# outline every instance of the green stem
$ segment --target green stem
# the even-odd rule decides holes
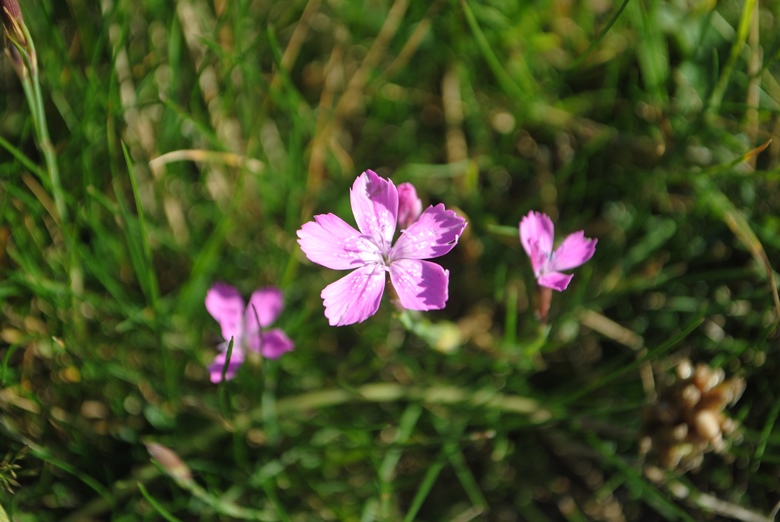
[[[21,78],[28,104],[31,111],[38,141],[38,146],[44,157],[57,213],[57,217],[61,223],[68,223],[68,214],[64,194],[61,183],[59,170],[55,151],[50,138],[45,112],[42,92],[40,84],[40,78],[34,41],[26,25],[22,24],[22,28],[27,42],[26,50],[21,46],[17,46],[24,60],[29,74]]]
[[[74,311],[72,324],[81,337],[85,331],[83,318],[78,312],[77,296],[83,293],[83,274],[77,253],[74,235],[67,228],[69,217],[55,149],[51,141],[46,116],[34,41],[27,26],[21,21],[20,27],[25,39],[25,44],[12,41],[22,59],[22,63],[17,70],[31,114],[39,149],[44,158],[48,180],[55,206],[54,218],[59,225],[70,253],[64,261],[69,277],[72,301],[70,309]]]
[[[743,48],[747,40],[750,27],[750,22],[757,4],[756,0],[746,0],[743,4],[743,8],[737,30],[736,36],[731,48],[728,59],[720,75],[710,98],[709,106],[713,113],[718,112],[736,64]]]
[[[138,486],[139,490],[144,497],[150,504],[163,518],[169,522],[182,522],[172,514],[148,492],[144,486],[139,481]]]

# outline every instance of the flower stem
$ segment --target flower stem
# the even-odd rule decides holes
[[[50,138],[45,112],[35,45],[28,28],[21,19],[15,19],[25,40],[23,44],[12,38],[12,42],[22,59],[21,68],[17,68],[27,101],[30,108],[39,148],[44,158],[57,214],[55,218],[62,224],[68,222],[68,214],[55,151]]]
[[[75,236],[68,228],[69,217],[55,149],[51,141],[45,111],[36,50],[33,38],[23,19],[17,1],[3,2],[3,19],[6,37],[10,43],[10,53],[13,65],[20,79],[30,111],[39,150],[43,156],[48,177],[48,184],[54,200],[55,208],[52,216],[59,227],[70,252],[64,262],[69,278],[71,290],[71,305],[70,309],[74,311],[72,323],[79,334],[84,334],[84,319],[78,312],[77,296],[83,294],[83,274],[77,252]]]

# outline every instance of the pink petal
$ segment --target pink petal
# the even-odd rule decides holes
[[[417,195],[415,187],[410,183],[406,182],[398,185],[397,189],[399,202],[398,207],[398,226],[403,229],[409,227],[420,215],[422,211],[422,202]]]
[[[451,210],[446,210],[441,203],[427,208],[417,220],[407,229],[403,231],[389,255],[389,260],[406,259],[425,259],[439,257],[449,252],[455,245],[466,225],[466,221]]]
[[[284,307],[284,301],[282,292],[277,288],[271,287],[260,289],[255,291],[251,296],[245,312],[245,325],[247,325],[247,334],[249,335],[259,330],[257,322],[259,318],[259,327],[265,328],[274,322]]]
[[[262,334],[262,355],[267,358],[276,359],[285,353],[293,350],[294,344],[284,332],[280,329],[273,329]]]
[[[540,276],[536,279],[539,285],[559,291],[559,292],[565,290],[573,277],[573,275],[564,274],[556,272],[551,272]]]
[[[448,278],[449,272],[436,263],[411,259],[401,259],[392,263],[389,268],[391,281],[403,308],[414,310],[435,310],[444,308],[448,297]]]
[[[229,340],[231,337],[235,338],[237,343],[241,342],[243,330],[244,301],[237,289],[229,285],[217,281],[208,291],[206,295],[205,302],[206,309],[216,321],[220,324],[222,335],[225,340]]]
[[[533,255],[530,257],[532,268],[536,277],[549,271],[549,259],[547,254],[540,249],[537,245],[537,243],[532,241],[531,246],[533,250]]]
[[[212,363],[208,368],[211,382],[216,383],[221,382],[222,378],[222,372],[225,364],[227,352],[222,352],[217,354],[217,355]],[[244,355],[242,351],[234,346],[225,376],[226,380],[232,379],[236,374],[238,369],[244,361]]]
[[[376,244],[368,237],[360,233],[334,214],[314,215],[315,222],[306,222],[297,233],[298,237],[298,242],[306,256],[313,262],[335,270],[341,270],[350,269],[370,263],[382,261],[382,256]]]
[[[325,315],[328,319],[331,326],[342,326],[361,322],[375,313],[379,307],[385,284],[385,269],[383,265],[372,264],[357,269],[344,277],[327,286],[321,293],[325,308]]]
[[[545,260],[551,255],[552,251],[554,232],[554,227],[552,221],[547,215],[534,211],[532,211],[520,221],[519,228],[520,242],[527,254],[531,260],[534,272],[538,274]]]
[[[589,260],[594,254],[597,240],[585,238],[583,231],[578,231],[566,237],[555,251],[551,259],[550,268],[555,271],[565,270],[577,267]]]
[[[350,192],[351,204],[358,228],[363,234],[371,237],[384,253],[388,252],[395,232],[398,209],[398,195],[396,187],[391,181],[380,177],[371,170],[367,170],[356,179]]]

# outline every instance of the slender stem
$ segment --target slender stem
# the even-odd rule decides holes
[[[83,293],[83,273],[77,252],[75,236],[68,228],[69,218],[64,191],[62,186],[56,152],[50,138],[45,111],[35,44],[27,26],[20,21],[20,29],[25,39],[24,44],[13,42],[23,61],[23,65],[17,69],[31,113],[39,149],[43,156],[55,205],[56,214],[54,218],[59,225],[68,248],[68,254],[64,262],[69,276],[71,305],[69,309],[74,310],[72,324],[79,336],[83,336],[85,329],[83,317],[78,311],[77,297]]]
[[[44,157],[57,212],[57,217],[61,223],[68,223],[68,214],[60,178],[60,174],[55,151],[50,138],[45,112],[36,51],[33,39],[26,25],[20,24],[26,40],[26,49],[21,46],[16,46],[25,61],[26,67],[29,73],[21,78],[27,100],[31,111],[38,140],[38,146]]]

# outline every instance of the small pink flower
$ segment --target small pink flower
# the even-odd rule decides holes
[[[553,250],[554,227],[550,218],[543,213],[532,211],[520,221],[519,228],[520,242],[530,258],[538,284],[561,292],[566,289],[573,276],[559,272],[577,267],[588,261],[594,254],[597,240],[585,238],[582,230],[567,236],[557,249]]]
[[[222,371],[225,364],[229,342],[233,338],[233,347],[225,378],[232,379],[245,358],[245,350],[261,353],[263,357],[275,359],[294,348],[293,343],[281,329],[261,330],[268,327],[278,316],[284,307],[282,291],[273,287],[255,290],[250,298],[249,305],[245,307],[243,299],[236,288],[218,281],[209,290],[205,299],[205,305],[209,313],[219,324],[225,341],[218,346],[221,351],[209,367],[211,382],[221,382]]]
[[[448,272],[438,264],[423,260],[442,256],[452,250],[466,225],[466,221],[442,205],[430,206],[401,233],[394,245],[392,244],[399,215],[399,192],[393,182],[380,177],[369,169],[356,179],[350,193],[351,205],[359,231],[334,214],[314,215],[314,221],[306,222],[297,233],[302,250],[311,261],[335,270],[355,270],[328,286],[321,293],[325,308],[325,314],[331,326],[341,326],[361,322],[378,311],[388,274],[402,307],[411,310],[434,310],[443,308],[448,298]],[[407,192],[403,199],[412,201]]]

